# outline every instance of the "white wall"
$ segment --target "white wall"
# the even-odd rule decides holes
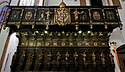
[[[80,6],[80,0],[74,1],[76,0],[64,0],[64,2],[65,2],[67,6]],[[61,0],[49,0],[48,5],[49,6],[59,6],[59,4],[63,1]]]
[[[2,29],[0,35],[0,58],[1,58],[4,48],[6,41],[9,31],[9,28],[4,29],[6,30]]]
[[[19,1],[20,0],[11,0],[10,6],[17,6]]]
[[[76,0],[64,0],[64,1],[67,5],[68,6],[80,6],[80,0],[74,1]]]
[[[110,1],[110,5],[113,6],[113,1],[112,0],[108,0]]]
[[[119,27],[118,27],[114,29],[109,39],[109,42],[117,42],[116,47],[117,45],[117,48],[123,44],[125,43],[125,40],[123,35],[122,30],[121,31]]]
[[[124,2],[120,1],[122,6],[122,9],[119,9],[119,14],[121,19],[124,24],[125,20],[125,0]]]
[[[39,0],[39,6],[43,6],[43,0]]]
[[[19,42],[17,36],[16,38],[16,33],[12,33],[14,34],[11,34],[9,43],[7,49],[4,62],[3,61],[3,65],[1,71],[2,72],[11,72],[11,68],[10,67],[12,62],[12,58],[17,49],[18,43]]]
[[[4,29],[6,30],[2,29],[0,35],[0,61],[1,59],[5,45],[9,32],[9,28]],[[6,59],[3,60],[6,61]],[[0,72],[4,72],[2,71],[0,71]],[[3,67],[3,66],[2,65],[2,67]],[[3,69],[2,68],[2,70],[3,70]]]
[[[0,2],[7,1],[9,2],[11,0],[0,0]]]
[[[91,0],[86,0],[86,6],[91,6],[90,1]]]
[[[34,6],[34,2],[36,1],[32,0],[20,0],[19,6]]]
[[[113,41],[117,42],[117,47],[119,47],[121,45],[125,44],[125,0],[124,2],[120,0],[120,1],[122,8],[123,9],[118,9],[119,14],[121,21],[123,25],[123,29],[121,31],[117,29],[114,30],[113,33],[114,34],[116,35],[112,35],[110,39],[110,42]],[[122,34],[122,39],[121,37]]]
[[[107,6],[108,5],[107,0],[102,0],[103,6]]]

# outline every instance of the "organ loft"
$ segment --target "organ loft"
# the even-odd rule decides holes
[[[5,16],[4,20],[2,24],[3,27],[8,27],[10,28],[10,32],[9,34],[16,32],[16,36],[19,40],[19,41],[16,52],[14,53],[10,67],[11,68],[11,72],[31,72],[29,71],[38,72],[47,72],[51,71],[56,72],[105,72],[115,72],[115,68],[114,57],[110,51],[109,40],[109,38],[113,30],[114,29],[118,27],[121,29],[122,24],[118,13],[118,6],[103,6],[100,4],[95,5],[92,1],[92,6],[67,6],[63,1],[58,5],[60,6],[5,6],[6,10],[4,14]],[[115,42],[114,42],[110,44],[115,46]]]

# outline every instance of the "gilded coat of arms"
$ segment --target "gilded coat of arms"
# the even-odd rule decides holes
[[[55,9],[55,17],[54,15],[55,18],[54,19],[55,23],[61,26],[63,26],[67,24],[70,24],[71,22],[70,9],[66,8],[59,8]]]

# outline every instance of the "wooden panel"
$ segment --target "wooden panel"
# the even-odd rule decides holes
[[[86,0],[80,0],[80,6],[86,6]]]

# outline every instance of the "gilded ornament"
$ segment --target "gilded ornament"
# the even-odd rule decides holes
[[[51,19],[50,18],[50,14],[52,14],[52,12],[48,10],[46,13],[47,17],[47,20]]]
[[[62,26],[67,25],[65,24],[70,24],[71,22],[70,9],[69,8],[65,8],[65,6],[66,6],[64,2],[61,2],[60,7],[61,8],[55,8],[54,22],[54,23],[59,25]]]
[[[31,20],[32,16],[33,16],[31,11],[27,12],[25,15],[25,19],[27,20]]]
[[[76,20],[78,20],[78,15],[83,13],[83,11],[80,13],[81,12],[77,11],[77,7],[74,12],[75,21]]]

